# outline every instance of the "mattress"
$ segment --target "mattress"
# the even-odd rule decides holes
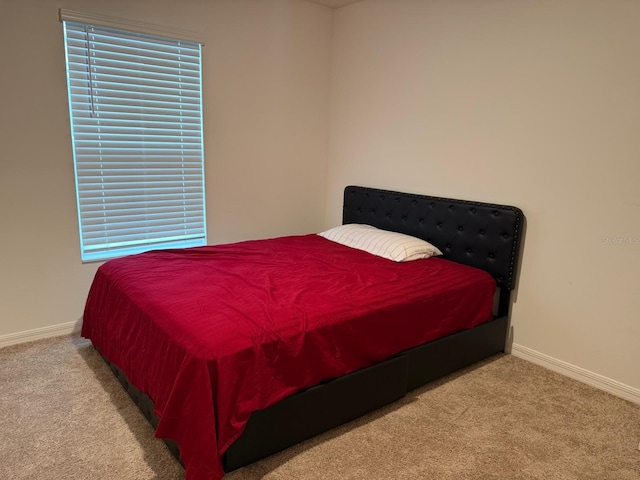
[[[397,263],[334,243],[317,235],[303,235],[187,249],[156,251],[108,261],[98,269],[90,290],[84,313],[82,335],[90,339],[96,348],[127,375],[130,382],[153,399],[159,421],[155,436],[172,439],[178,444],[188,480],[223,477],[221,456],[241,433],[251,414],[301,390],[387,359],[396,353],[491,319],[495,282],[486,272],[439,258]]]

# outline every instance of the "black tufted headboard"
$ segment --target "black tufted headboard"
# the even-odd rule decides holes
[[[421,238],[438,247],[443,253],[444,258],[485,270],[494,277],[498,286],[509,290],[514,288],[518,255],[520,246],[523,217],[522,211],[517,207],[396,192],[357,186],[347,186],[344,192],[343,223],[356,223],[367,224],[386,230],[395,231]]]

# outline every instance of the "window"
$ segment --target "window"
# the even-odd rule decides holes
[[[74,160],[82,262],[102,260],[152,249],[206,245],[204,169],[202,127],[201,74],[201,44],[69,20],[61,10],[64,34],[71,129]]]

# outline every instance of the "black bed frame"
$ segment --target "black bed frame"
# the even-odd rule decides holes
[[[350,185],[344,190],[343,223],[361,223],[422,238],[439,247],[445,258],[487,271],[494,277],[498,288],[493,320],[471,329],[458,332],[401,353],[385,361],[300,392],[252,415],[243,433],[224,454],[223,467],[228,472],[258,460],[365,414],[401,398],[410,390],[504,350],[509,323],[510,295],[515,286],[524,215],[520,209],[510,206],[403,193]],[[130,384],[123,373],[105,359],[125,388],[155,428],[158,420],[153,413],[153,401]],[[172,440],[166,439],[167,444],[174,455],[179,458],[178,448]]]

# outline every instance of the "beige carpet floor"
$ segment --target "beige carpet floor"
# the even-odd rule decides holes
[[[311,480],[321,479],[360,480],[431,479],[444,480],[488,479],[613,480],[640,480],[640,406],[612,396],[509,355],[500,355],[415,391],[397,403],[226,476],[227,480]],[[161,442],[153,437],[153,431],[88,342],[73,335],[0,349],[0,479],[23,480],[30,479],[171,480],[184,478],[184,471]]]

